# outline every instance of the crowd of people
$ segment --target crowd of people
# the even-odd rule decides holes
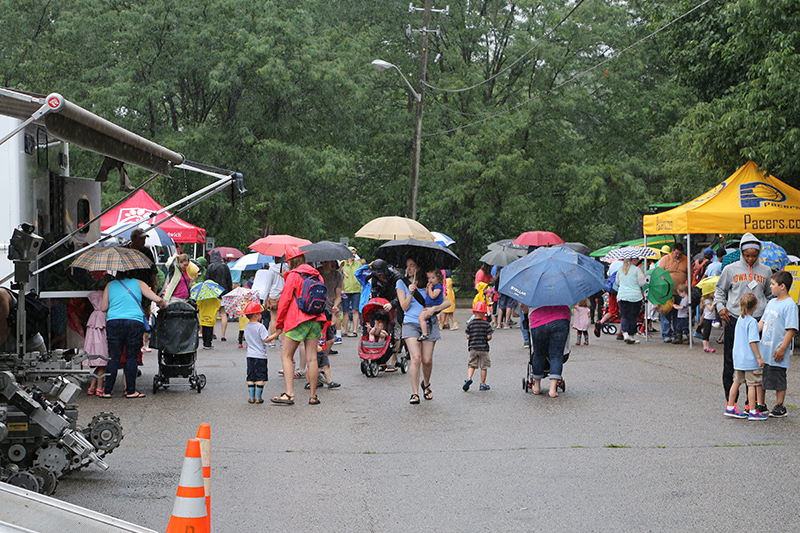
[[[798,307],[788,295],[793,279],[786,271],[774,273],[759,260],[762,243],[749,232],[739,242],[740,259],[723,268],[722,255],[706,248],[690,269],[681,243],[664,247],[657,263],[631,258],[611,263],[605,290],[573,305],[554,305],[530,309],[498,291],[501,269],[484,264],[475,274],[472,314],[465,329],[468,364],[462,390],[469,391],[480,369],[479,391],[491,390],[486,377],[491,364],[488,347],[495,329],[513,328],[518,311],[524,346],[532,345],[533,393],[543,393],[542,380],[549,376],[548,396],[556,398],[571,329],[576,331],[575,346],[588,346],[592,322],[597,338],[612,321],[619,320],[618,340],[639,345],[641,335],[654,332],[657,323],[664,343],[682,344],[692,335],[701,337],[704,353],[715,353],[714,344],[723,344],[722,382],[726,400],[725,416],[755,420],[785,416],[786,370],[794,335],[798,328]],[[396,371],[401,342],[409,353],[410,405],[433,399],[432,377],[434,353],[442,328],[457,329],[452,278],[447,271],[422,266],[414,256],[407,259],[401,272],[379,258],[369,263],[355,255],[352,259],[308,264],[300,248],[288,247],[284,263],[272,263],[257,271],[248,283],[260,301],[247,307],[240,318],[239,348],[247,347],[247,382],[250,403],[263,403],[262,392],[267,376],[267,353],[280,339],[281,370],[286,390],[271,399],[274,404],[295,404],[295,380],[304,378],[310,405],[319,405],[318,387],[335,388],[329,357],[344,337],[365,337],[370,342],[396,343],[391,357],[379,369],[388,373]],[[118,367],[123,366],[126,398],[144,397],[136,388],[137,357],[122,357],[147,348],[145,330],[151,315],[168,302],[188,300],[192,284],[203,278],[217,282],[227,293],[239,284],[238,272],[232,272],[217,252],[212,250],[207,268],[182,253],[168,261],[169,276],[160,295],[155,292],[157,280],[152,271],[122,273],[92,300],[97,316],[89,322],[94,330],[105,328],[105,343],[87,334],[87,342],[98,355],[107,354],[108,363],[99,358],[89,394],[111,398]],[[218,313],[221,321],[221,341],[226,341],[227,312],[218,299],[198,301],[204,348],[210,348]],[[674,283],[672,297],[658,307],[646,300],[647,279],[645,273],[653,265],[668,271]],[[360,312],[371,298],[384,298],[384,310],[397,316],[394,324],[384,318],[367,322]],[[692,290],[707,278],[719,277],[713,290],[691,298]],[[744,413],[738,410],[737,402],[740,384],[748,386]],[[766,408],[764,390],[777,391],[772,411]],[[324,300],[312,308],[313,290],[324,286]],[[131,247],[143,248],[142,233],[133,232]],[[718,342],[710,337],[716,324],[723,329]],[[697,328],[690,331],[690,315]]]

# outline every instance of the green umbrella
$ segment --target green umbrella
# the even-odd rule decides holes
[[[655,267],[647,272],[648,283],[645,285],[647,299],[652,303],[657,305],[661,305],[671,298],[673,293],[674,283],[672,277],[668,271],[658,267]]]
[[[215,282],[208,280],[206,280],[201,283],[194,285],[190,290],[190,297],[196,301],[199,301],[208,299],[219,298],[222,293],[225,292],[224,288]]]

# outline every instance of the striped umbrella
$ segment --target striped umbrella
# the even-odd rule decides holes
[[[84,269],[90,271],[127,271],[151,268],[152,262],[143,254],[137,250],[133,249],[116,246],[110,247],[96,247],[80,255],[70,266]]]
[[[201,283],[196,284],[190,288],[190,296],[193,300],[198,301],[209,299],[218,298],[226,290],[220,285],[210,280],[206,280]]]
[[[628,246],[620,248],[611,251],[605,256],[604,261],[609,262],[619,259],[634,259],[650,257],[656,255],[654,251],[651,248],[642,246]]]

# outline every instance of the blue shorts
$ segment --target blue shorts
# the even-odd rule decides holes
[[[498,299],[498,309],[505,309],[513,307],[514,303],[514,299],[506,295],[501,293]]]
[[[361,293],[359,292],[357,293],[347,293],[343,295],[341,302],[341,309],[343,313],[349,313],[351,310],[357,312],[359,311],[360,301],[360,297]]]
[[[247,382],[268,381],[268,359],[253,358],[249,357],[247,359]]]

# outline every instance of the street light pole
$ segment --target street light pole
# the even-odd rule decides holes
[[[417,202],[420,164],[424,90],[424,86],[426,78],[427,64],[428,34],[427,28],[429,27],[432,5],[432,0],[425,0],[424,6],[423,23],[423,28],[421,34],[421,48],[419,65],[418,88],[416,92],[418,94],[415,117],[412,162],[412,167],[409,202],[409,218],[416,220],[417,216]]]

